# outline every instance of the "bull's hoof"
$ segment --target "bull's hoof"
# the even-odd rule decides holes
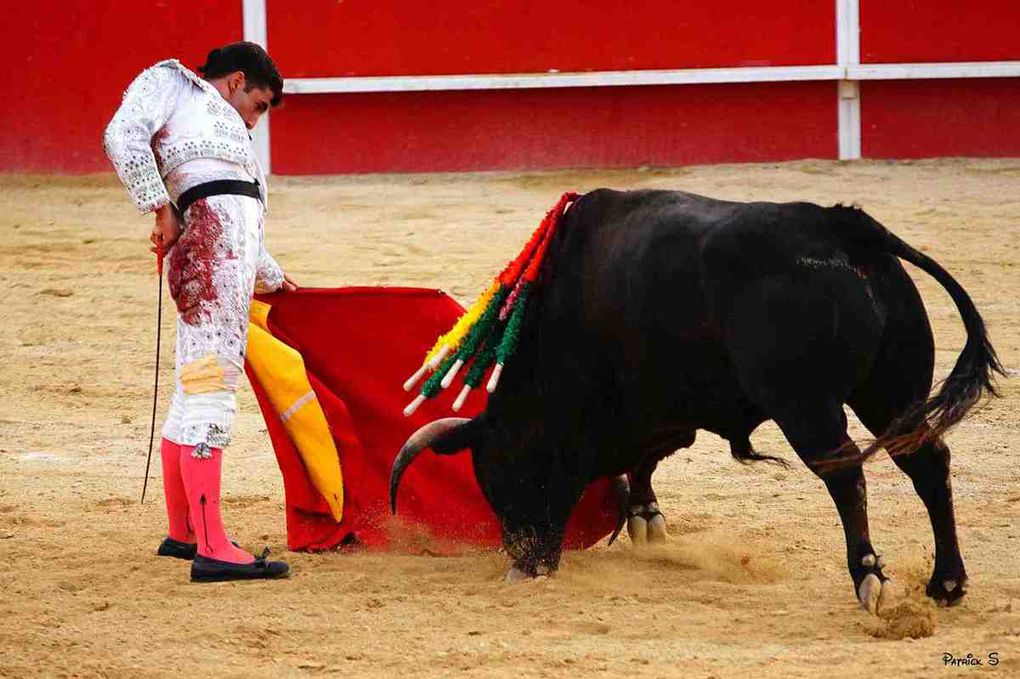
[[[947,606],[954,606],[961,602],[966,593],[966,588],[967,580],[966,576],[960,576],[953,578],[935,575],[926,587],[926,594],[931,598]]]
[[[512,566],[507,572],[503,578],[504,582],[513,584],[530,581],[543,579],[547,578],[550,572],[549,568],[543,565],[538,565],[534,574],[532,574],[517,566]]]
[[[893,600],[897,597],[898,589],[893,582],[883,574],[882,569],[884,565],[882,557],[871,554],[863,556],[860,565],[864,573],[857,585],[856,592],[860,605],[872,615],[878,615],[880,611],[891,607]]]
[[[655,513],[648,521],[648,541],[651,543],[663,543],[667,541],[668,534],[664,517],[661,513]]]
[[[627,523],[628,533],[633,545],[640,545],[664,543],[668,536],[665,520],[658,507],[658,503],[653,501],[645,505],[634,505],[628,508],[629,517]]]
[[[633,545],[637,546],[647,544],[647,522],[643,517],[636,515],[628,518],[627,525],[628,534]]]
[[[878,611],[882,588],[882,583],[877,575],[869,573],[862,581],[858,589],[858,598],[861,604],[870,614],[877,615]]]

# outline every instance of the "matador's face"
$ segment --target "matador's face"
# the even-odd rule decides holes
[[[239,71],[228,76],[225,80],[225,87],[219,88],[224,98],[239,113],[249,131],[254,128],[260,116],[268,110],[274,95],[272,89],[265,87],[259,87],[248,85],[243,72]]]

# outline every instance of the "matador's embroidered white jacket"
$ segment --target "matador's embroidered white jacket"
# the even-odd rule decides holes
[[[142,72],[126,91],[122,104],[106,129],[104,148],[137,208],[146,213],[177,200],[185,190],[202,183],[224,178],[258,182],[264,201],[244,196],[214,196],[194,202],[183,216],[186,228],[167,256],[167,280],[178,311],[176,346],[176,388],[163,434],[178,444],[220,447],[228,445],[236,406],[235,392],[243,367],[251,292],[271,292],[282,286],[283,272],[264,247],[263,218],[267,193],[265,177],[256,158],[247,129],[240,115],[214,87],[174,60],[165,60]]]
[[[264,200],[267,194],[265,178],[254,154],[248,131],[240,115],[228,104],[214,87],[173,58],[158,63],[142,72],[125,92],[122,104],[107,127],[104,138],[104,148],[138,209],[145,213],[167,204],[171,199],[163,180],[186,161],[201,158],[219,159],[239,165],[261,185]]]

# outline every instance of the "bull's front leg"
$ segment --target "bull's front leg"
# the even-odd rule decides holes
[[[664,543],[668,537],[665,518],[661,512],[652,484],[652,476],[660,462],[677,450],[692,446],[696,437],[696,430],[684,427],[669,430],[665,433],[659,432],[652,443],[645,448],[645,452],[638,463],[627,475],[629,483],[629,499],[627,505],[627,528],[632,544],[639,547],[648,544]]]
[[[641,546],[651,543],[664,543],[668,536],[665,520],[660,510],[657,499],[651,483],[651,478],[659,462],[670,453],[655,452],[646,454],[641,461],[628,475],[630,493],[627,509],[627,529],[632,545]]]

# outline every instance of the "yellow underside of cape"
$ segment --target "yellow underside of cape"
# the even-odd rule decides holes
[[[334,520],[341,522],[343,514],[343,479],[337,451],[326,417],[310,385],[302,358],[298,352],[273,336],[268,329],[267,321],[270,305],[253,299],[250,310],[250,322],[246,358],[255,376],[264,390],[303,462],[313,484],[328,504]]]

